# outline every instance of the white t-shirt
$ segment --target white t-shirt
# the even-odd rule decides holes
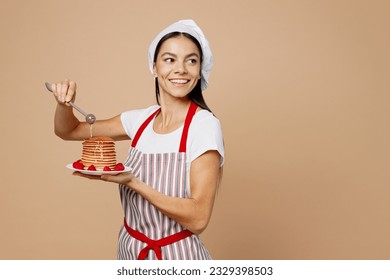
[[[206,110],[199,110],[194,116],[189,127],[186,150],[186,190],[188,195],[191,195],[190,183],[190,170],[191,162],[204,153],[210,150],[215,150],[219,152],[220,156],[220,166],[224,165],[224,146],[221,125],[219,121],[213,114]],[[136,148],[145,154],[156,153],[167,153],[178,152],[182,133],[184,125],[172,132],[167,134],[158,134],[153,130],[154,118],[145,129],[138,140]],[[145,109],[133,110],[121,113],[121,120],[124,128],[129,137],[133,139],[138,129],[147,118],[159,108],[157,104]]]
[[[192,161],[207,151],[212,150],[218,151],[221,156],[220,165],[222,166],[224,162],[224,147],[222,131],[220,122],[213,114],[206,110],[199,110],[194,116],[189,128],[187,142],[187,162],[189,166]],[[167,134],[158,134],[153,129],[154,118],[145,129],[137,143],[137,149],[144,153],[167,153],[178,152],[183,129],[183,125],[179,128],[172,132]],[[133,139],[138,129],[149,116],[159,108],[156,104],[145,109],[133,110],[121,113],[121,120],[124,128],[129,137]]]

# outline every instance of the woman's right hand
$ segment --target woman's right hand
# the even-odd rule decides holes
[[[70,101],[74,102],[76,95],[77,84],[73,81],[68,80],[64,80],[57,83],[52,83],[51,86],[54,96],[58,102],[57,104],[54,118],[55,134],[65,140],[83,140],[91,136],[90,125],[84,121],[79,121],[77,117],[74,115],[74,111],[69,103]],[[104,120],[100,119],[93,124],[93,131],[94,135],[102,135],[110,137],[116,140],[124,140],[129,138],[121,122],[121,116],[120,114],[112,118]]]
[[[71,106],[67,103],[70,101],[74,102],[76,96],[76,92],[77,86],[75,82],[67,79],[57,83],[52,83],[51,85],[52,91],[57,102],[61,104],[66,104],[64,105]]]

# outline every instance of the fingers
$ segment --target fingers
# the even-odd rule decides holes
[[[116,183],[120,184],[127,185],[133,180],[135,179],[134,175],[133,174],[129,172],[125,172],[114,175],[107,174],[97,175],[82,174],[81,172],[75,171],[71,174],[81,177],[86,178],[93,180],[100,180],[108,182]]]
[[[59,86],[59,100],[63,103],[65,103],[65,100],[67,93],[69,85],[68,86],[69,81],[67,80],[66,80],[62,82],[61,83]]]
[[[69,105],[67,103],[74,100],[75,98],[77,85],[74,81],[70,81],[67,79],[57,83],[51,84],[52,90],[57,102],[65,104]]]
[[[129,172],[124,172],[122,173],[121,173],[114,175],[105,174],[101,175],[101,179],[105,181],[110,182],[127,185],[128,184],[135,178],[133,174]]]
[[[100,176],[101,179],[105,181],[108,181],[109,183],[111,175],[106,175],[104,174]]]
[[[65,102],[73,101],[71,100],[74,99],[74,94],[75,96],[77,86],[75,82],[74,81],[70,81],[69,83],[68,92],[67,97],[66,95]]]

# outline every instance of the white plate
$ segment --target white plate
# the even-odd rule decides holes
[[[94,175],[99,176],[103,174],[117,175],[116,174],[127,172],[132,170],[130,169],[132,168],[125,166],[125,170],[118,171],[112,170],[114,171],[99,171],[83,170],[77,169],[73,167],[73,164],[69,164],[65,166],[68,167],[66,168],[73,170],[73,171],[77,171],[84,174],[90,175]]]

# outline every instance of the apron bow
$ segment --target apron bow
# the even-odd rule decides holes
[[[147,246],[141,250],[138,256],[138,260],[144,260],[147,256],[149,251],[152,250],[154,251],[158,260],[162,260],[161,245],[158,245],[158,241],[152,240],[150,239]]]
[[[154,251],[158,260],[162,260],[162,254],[161,247],[164,246],[169,245],[188,237],[194,234],[188,230],[184,230],[169,236],[162,238],[158,240],[154,240],[149,238],[144,234],[133,229],[129,227],[125,218],[124,219],[124,225],[129,234],[136,239],[143,242],[149,244],[141,250],[138,256],[137,260],[142,260],[146,259],[150,250]]]

